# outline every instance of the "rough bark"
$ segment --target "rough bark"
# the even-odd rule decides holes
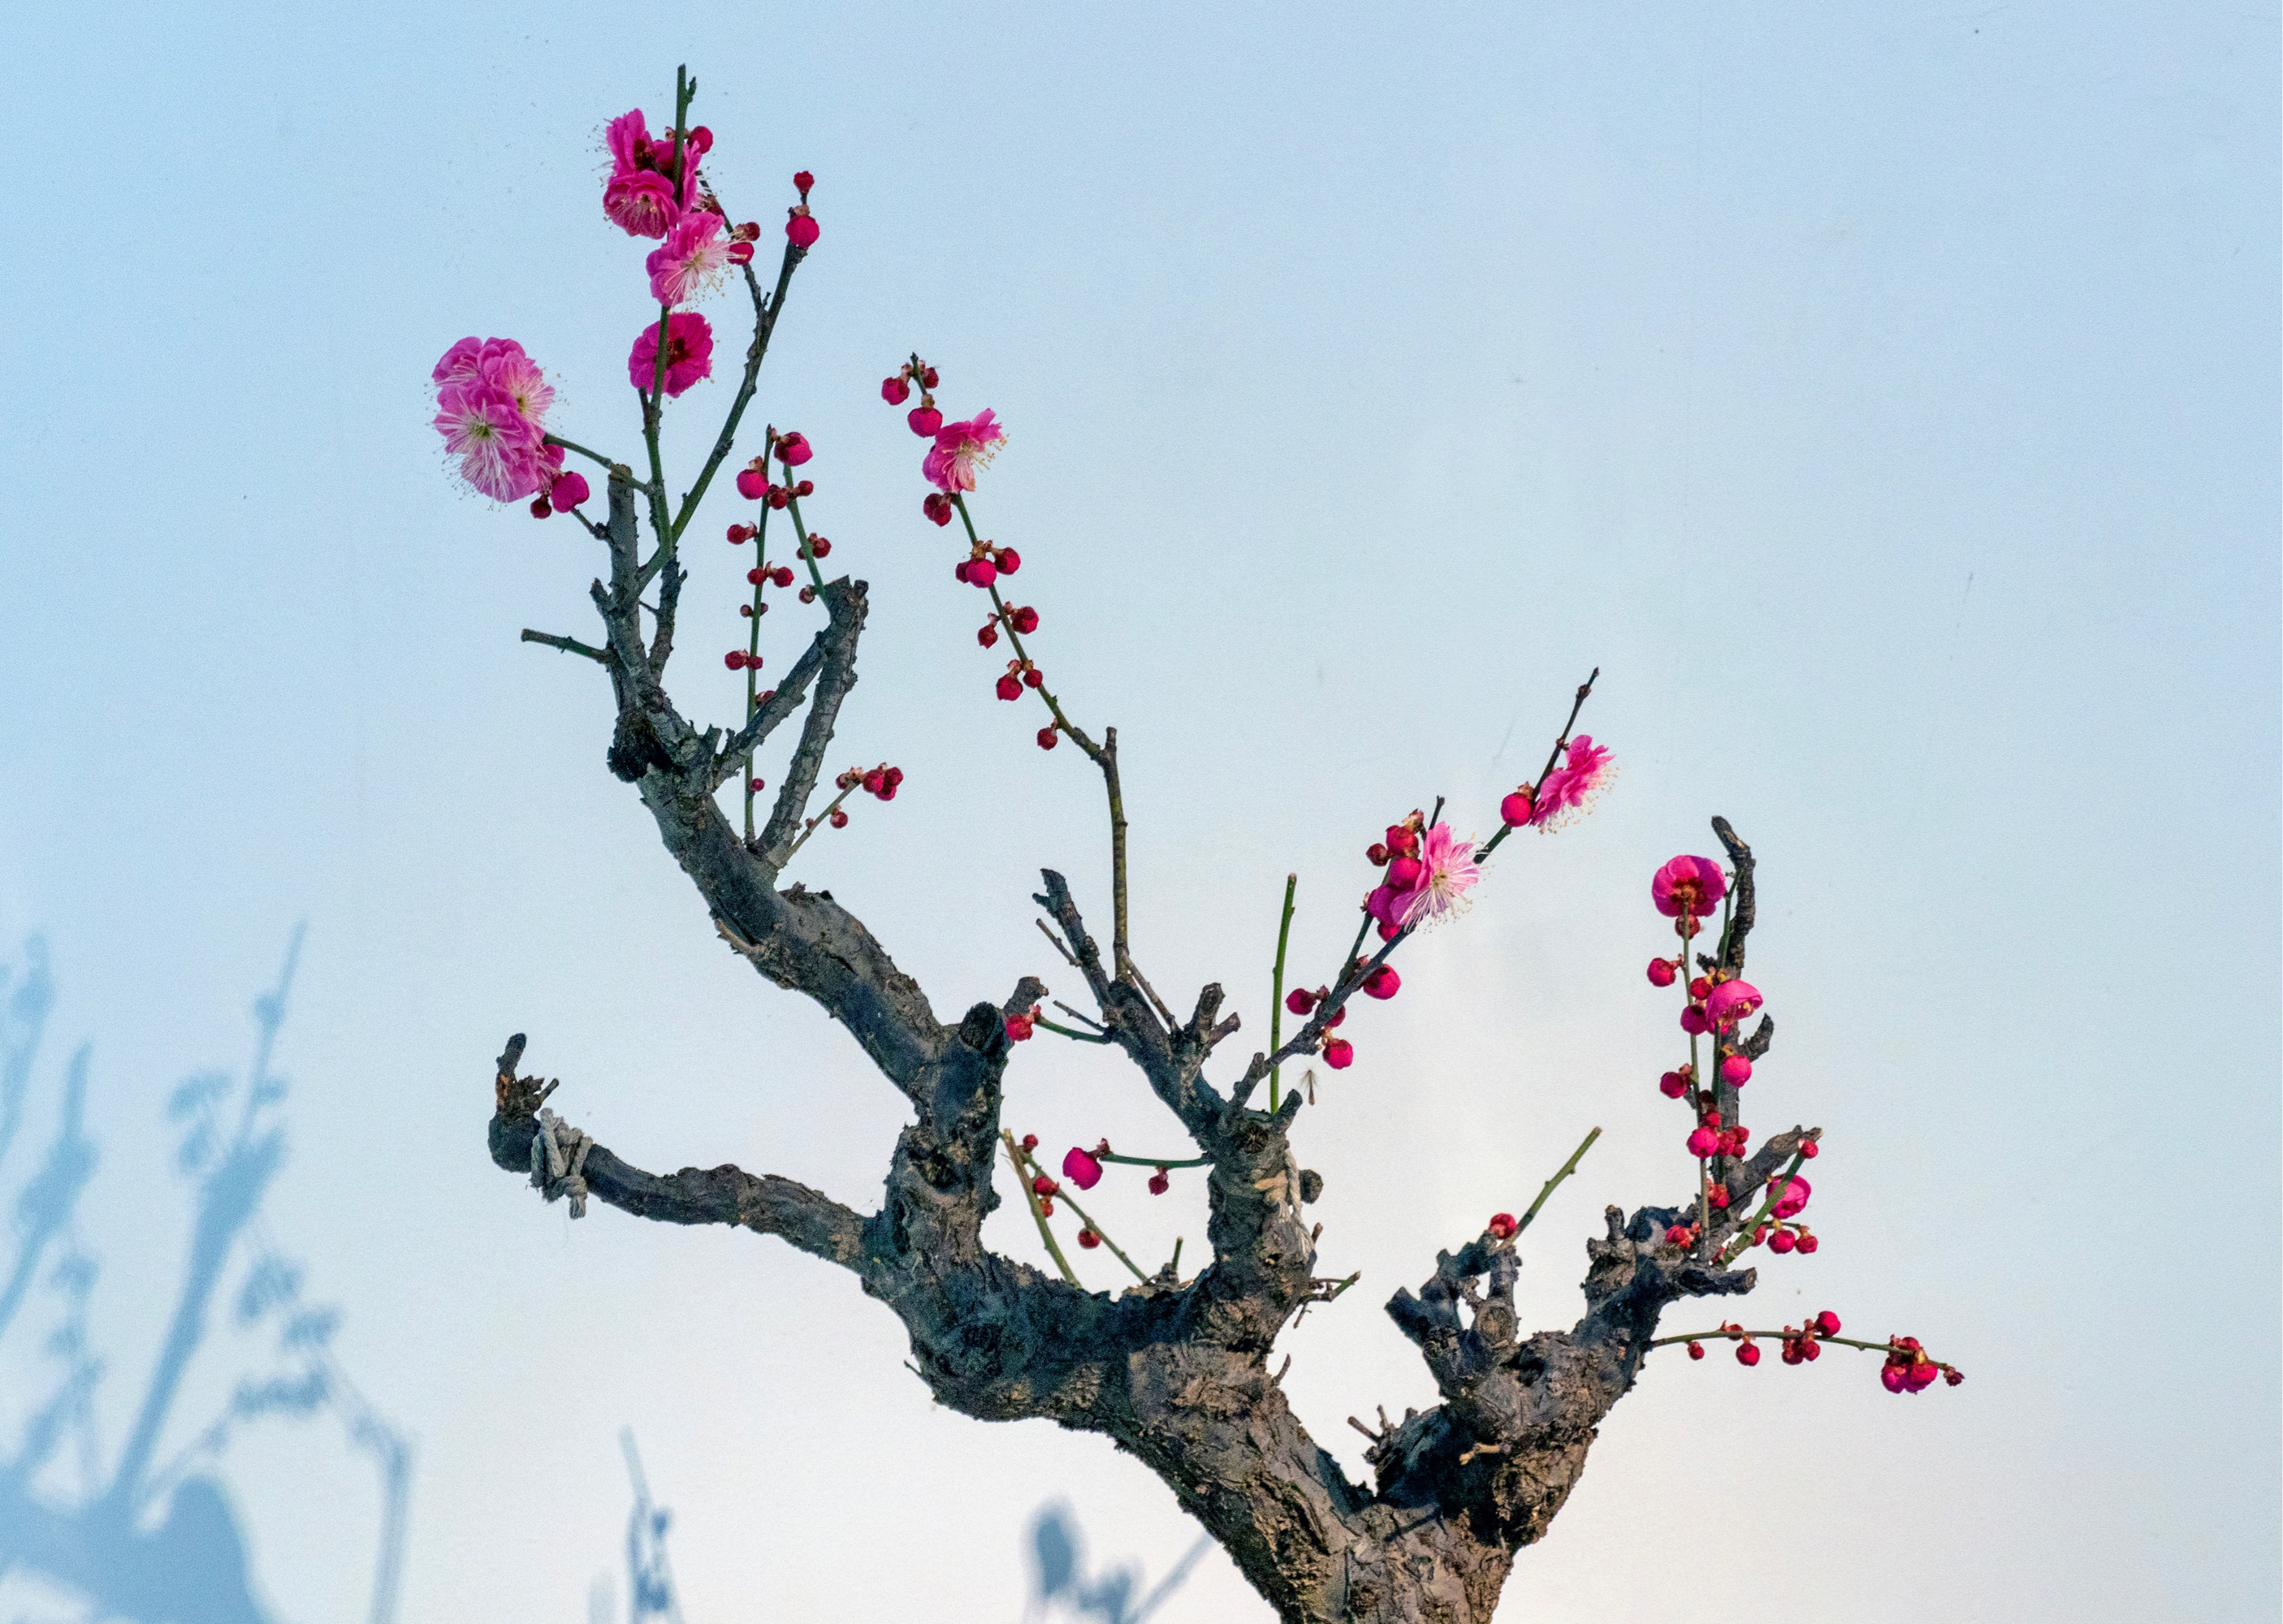
[[[822,591],[829,622],[761,711],[728,738],[685,722],[664,690],[665,637],[643,637],[641,587],[681,576],[670,547],[638,560],[635,477],[621,466],[608,479],[611,579],[591,589],[608,636],[599,650],[617,702],[609,765],[635,787],[729,944],[770,981],[812,998],[842,1024],[916,1113],[893,1146],[878,1210],[862,1216],[791,1181],[726,1166],[655,1177],[594,1146],[582,1170],[592,1196],[639,1218],[745,1226],[847,1269],[907,1326],[916,1368],[942,1403],[985,1420],[1040,1417],[1107,1436],[1157,1471],[1287,1621],[1472,1624],[1489,1619],[1517,1550],[1542,1535],[1578,1480],[1599,1423],[1634,1379],[1664,1306],[1681,1298],[1749,1292],[1754,1272],[1724,1270],[1716,1259],[1739,1218],[1724,1216],[1694,1253],[1664,1239],[1695,1203],[1607,1214],[1607,1235],[1587,1242],[1586,1313],[1570,1330],[1520,1334],[1512,1302],[1517,1253],[1486,1235],[1443,1253],[1418,1294],[1401,1289],[1385,1306],[1433,1373],[1443,1403],[1372,1433],[1372,1482],[1354,1484],[1296,1418],[1266,1363],[1275,1334],[1298,1309],[1327,1294],[1301,1205],[1321,1184],[1296,1163],[1289,1135],[1298,1096],[1272,1115],[1247,1105],[1271,1061],[1306,1051],[1361,976],[1352,975],[1275,1056],[1257,1053],[1225,1095],[1202,1074],[1233,1020],[1216,1022],[1222,992],[1209,985],[1178,1025],[1131,961],[1119,907],[1114,952],[1105,964],[1064,879],[1048,871],[1038,897],[1087,982],[1103,1027],[1208,1159],[1211,1262],[1188,1280],[1165,1274],[1117,1294],[1087,1291],[985,1248],[1009,1042],[1003,1016],[1032,1006],[1044,989],[1024,976],[1001,1008],[980,1003],[947,1025],[865,925],[823,892],[776,883],[855,678],[867,587],[844,578]],[[750,845],[737,836],[713,796],[747,752],[806,704],[801,740],[765,830]],[[543,1090],[517,1072],[520,1037],[499,1061],[489,1148],[501,1168],[526,1173]],[[1739,971],[1753,914],[1751,852],[1716,820],[1740,878],[1721,963]],[[1723,1169],[1739,1211],[1797,1148],[1797,1129]],[[1119,820],[1113,752],[1097,751]]]

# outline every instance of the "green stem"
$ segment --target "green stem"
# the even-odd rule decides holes
[[[1297,873],[1289,874],[1284,895],[1273,977],[1270,1045],[1272,1054],[1281,1047],[1281,1019],[1283,1009],[1283,984],[1290,927],[1294,914]],[[1269,1112],[1274,1115],[1280,1105],[1281,1065],[1272,1068],[1270,1075]]]
[[[607,470],[620,466],[616,461],[589,448],[557,435],[549,434],[544,437],[544,444],[555,446],[587,457]]]
[[[759,631],[764,606],[763,594],[767,580],[765,554],[767,508],[765,502],[760,505],[760,515],[754,543],[759,579],[753,583],[752,626],[748,656],[758,659]],[[752,786],[753,752],[748,751],[744,761],[744,836],[749,844],[755,836],[754,810],[755,794]],[[748,723],[759,707],[757,669],[749,664],[746,672]]]
[[[814,589],[821,594],[825,584],[811,551],[807,534],[799,512],[798,498],[792,494],[793,473],[791,466],[782,464],[786,480],[787,508],[799,541],[799,556],[807,567]]]
[[[1010,1131],[1002,1129],[1002,1139],[1042,1239],[1064,1280],[1076,1286],[1079,1283],[1056,1241],[1040,1206],[1040,1199],[1028,1177],[1025,1176],[1023,1154]]]
[[[1049,1021],[1041,1016],[1033,1016],[1033,1025],[1075,1040],[1099,1045],[1108,1045],[1115,1040],[1107,1036],[1086,1033]]]
[[[1780,1331],[1741,1329],[1734,1331],[1722,1329],[1710,1332],[1680,1334],[1657,1338],[1644,1345],[1644,1351],[1664,1346],[1693,1341],[1738,1341],[1746,1337],[1781,1341],[1785,1333]],[[1819,1333],[1812,1339],[1820,1344],[1843,1346],[1885,1354],[1896,1351],[1891,1344],[1838,1336],[1824,1336]],[[1952,1368],[1939,1361],[1930,1361],[1942,1369]]]
[[[1207,1157],[1181,1160],[1164,1160],[1096,1152],[1093,1154],[1096,1162],[1167,1169],[1196,1167],[1211,1165],[1211,1159]]]
[[[1519,1221],[1516,1232],[1528,1227],[1555,1188],[1575,1171],[1583,1156],[1601,1133],[1601,1127],[1594,1126],[1559,1170],[1547,1181],[1540,1193]]]
[[[1554,769],[1568,744],[1570,734],[1598,678],[1599,671],[1596,666],[1575,693],[1572,709],[1537,781],[1532,785],[1533,803],[1537,788]],[[1478,867],[1511,833],[1511,828],[1503,824],[1474,856]]]
[[[1765,1223],[1770,1221],[1781,1195],[1804,1162],[1804,1157],[1796,1152],[1789,1166],[1765,1186],[1765,1194],[1760,1210],[1741,1224],[1738,1232],[1723,1249],[1718,1261],[1725,1266],[1749,1247],[1751,1235]]]
[[[825,826],[832,812],[839,807],[859,786],[853,784],[840,791],[822,814],[811,821],[787,852],[785,860],[788,864],[791,858],[814,832],[817,828]]]

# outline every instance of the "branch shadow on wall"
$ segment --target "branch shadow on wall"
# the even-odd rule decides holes
[[[99,1278],[98,1259],[82,1243],[77,1216],[99,1157],[87,1127],[92,1048],[82,1043],[62,1070],[53,1135],[37,1164],[13,1165],[55,991],[43,942],[27,942],[20,971],[0,967],[0,1189],[13,1184],[12,1253],[0,1266],[0,1346],[15,1367],[51,1369],[53,1379],[19,1421],[19,1395],[9,1394],[0,1422],[19,1427],[12,1441],[0,1434],[0,1582],[14,1577],[106,1624],[271,1624],[275,1615],[261,1600],[245,1526],[227,1486],[232,1442],[256,1424],[299,1424],[329,1414],[376,1469],[381,1490],[367,1624],[393,1624],[405,1529],[410,1466],[409,1444],[359,1394],[331,1354],[339,1313],[303,1296],[304,1268],[272,1241],[261,1208],[286,1152],[281,1110],[288,1085],[270,1067],[303,937],[295,929],[276,987],[253,1001],[253,1056],[241,1081],[220,1071],[194,1074],[174,1088],[165,1110],[177,1135],[174,1169],[191,1185],[190,1243],[161,1343],[143,1377],[126,1439],[114,1454],[102,1447],[93,1401],[110,1368],[89,1335],[89,1307]],[[166,1441],[184,1436],[179,1402],[221,1310],[242,1334],[267,1339],[261,1364],[240,1375],[221,1410],[168,1454]],[[170,1242],[173,1214],[152,1200],[148,1231],[155,1246]]]

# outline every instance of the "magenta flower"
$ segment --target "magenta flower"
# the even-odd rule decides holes
[[[971,419],[943,424],[936,432],[933,447],[923,457],[923,473],[929,482],[946,493],[974,490],[976,470],[988,464],[1007,437],[987,408]]]
[[[1794,1177],[1789,1181],[1773,1209],[1773,1216],[1780,1220],[1788,1220],[1804,1209],[1812,1194],[1812,1186],[1804,1177]]]
[[[1705,1002],[1707,1017],[1713,1026],[1725,1030],[1752,1014],[1761,1007],[1764,999],[1756,987],[1741,981],[1727,981],[1712,989]]]
[[[1580,734],[1570,742],[1564,764],[1547,773],[1536,789],[1530,821],[1542,830],[1552,830],[1584,814],[1607,789],[1617,771],[1607,749],[1594,745],[1590,735]]]
[[[1095,1157],[1083,1150],[1074,1146],[1065,1155],[1062,1166],[1063,1174],[1082,1190],[1090,1190],[1102,1178],[1102,1166]]]
[[[588,483],[581,474],[573,471],[561,474],[555,478],[549,492],[551,505],[558,510],[568,510],[577,507],[589,499],[591,493]]]
[[[1656,871],[1652,882],[1652,897],[1660,913],[1675,918],[1686,913],[1697,919],[1709,916],[1726,892],[1726,880],[1719,866],[1710,859],[1683,855],[1674,858]]]
[[[697,162],[710,145],[710,136],[699,140],[700,131],[693,131],[682,154],[681,186],[675,187],[672,176],[674,157],[671,136],[659,142],[650,137],[642,112],[635,109],[611,121],[605,132],[612,163],[612,174],[606,183],[604,201],[606,216],[632,236],[663,238],[678,219],[696,206],[697,197]]]
[[[1421,846],[1422,874],[1401,902],[1402,911],[1399,924],[1405,929],[1436,922],[1461,908],[1464,893],[1479,881],[1479,870],[1472,857],[1473,843],[1455,839],[1447,823],[1437,823],[1425,832]]]
[[[667,229],[663,245],[646,257],[652,297],[663,305],[680,305],[713,291],[720,284],[728,265],[728,245],[721,236],[722,218],[704,210],[683,214]]]
[[[694,312],[674,312],[667,320],[666,392],[670,397],[678,396],[695,383],[709,377],[713,341],[709,322]],[[637,338],[630,353],[628,366],[630,379],[638,391],[650,393],[656,383],[660,324],[653,322]]]
[[[537,425],[521,413],[513,399],[503,390],[478,378],[448,383],[440,392],[434,425],[445,438],[447,453],[461,458],[461,475],[472,488],[496,501],[516,501],[534,494],[541,484],[540,438]]]

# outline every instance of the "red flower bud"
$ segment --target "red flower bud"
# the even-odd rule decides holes
[[[1798,1236],[1797,1249],[1802,1255],[1811,1255],[1819,1249],[1819,1242],[1818,1238],[1812,1233],[1804,1232]]]
[[[813,246],[822,232],[815,220],[805,213],[793,214],[789,218],[785,230],[788,240],[796,250],[805,251]]]
[[[1016,549],[1009,548],[997,548],[993,556],[999,573],[1010,576],[1021,568],[1021,556]]]
[[[751,242],[740,240],[732,240],[726,250],[727,258],[730,263],[740,265],[749,264],[753,257],[753,247]]]
[[[1810,1139],[1802,1141],[1798,1147],[1797,1154],[1804,1159],[1814,1159],[1819,1153],[1819,1146],[1818,1141]]]
[[[1778,1228],[1770,1238],[1768,1243],[1771,1250],[1780,1255],[1789,1254],[1798,1243],[1797,1239],[1788,1230]]]
[[[1025,1134],[1020,1141],[1021,1148],[1026,1152],[1035,1151],[1040,1142],[1036,1134]]]
[[[1058,742],[1058,729],[1052,725],[1040,728],[1037,736],[1037,743],[1041,750],[1053,750]]]
[[[799,497],[806,497],[813,494],[814,488],[813,482],[804,478],[793,489],[793,494]]]
[[[900,404],[909,397],[910,390],[908,382],[902,376],[892,375],[884,380],[880,389],[883,400],[891,405]]]
[[[1062,1165],[1063,1173],[1082,1190],[1091,1190],[1102,1178],[1102,1167],[1095,1156],[1074,1146],[1066,1154]]]
[[[1042,673],[1037,667],[1033,666],[1025,670],[1022,679],[1024,685],[1035,689],[1042,687],[1043,678]]]
[[[1040,1216],[1045,1217],[1052,1217],[1054,1211],[1054,1206],[1051,1199],[1041,1199],[1039,1204]]]
[[[1661,1075],[1659,1081],[1660,1092],[1668,1099],[1679,1099],[1687,1092],[1688,1086],[1687,1079],[1678,1071],[1668,1071]]]
[[[923,405],[908,414],[908,423],[914,434],[925,438],[932,438],[941,428],[943,420],[941,413],[931,406]],[[950,500],[947,494],[929,499],[942,501],[948,509]]]
[[[790,566],[777,565],[770,572],[770,579],[773,584],[781,588],[791,586],[795,576]]]
[[[1842,1328],[1842,1321],[1835,1312],[1826,1309],[1816,1315],[1813,1324],[1821,1335],[1828,1337],[1838,1335]]]
[[[1688,986],[1688,995],[1694,1000],[1701,1002],[1706,998],[1711,989],[1711,984],[1706,977],[1700,975],[1691,980]]]
[[[1749,1368],[1757,1365],[1760,1357],[1759,1348],[1752,1342],[1747,1340],[1737,1348],[1736,1356],[1738,1363]]]
[[[1692,1036],[1700,1035],[1708,1030],[1708,1024],[1703,1007],[1692,1003],[1685,1007],[1680,1017],[1679,1023],[1683,1030]]]
[[[804,603],[811,603],[815,601],[817,594],[814,586],[802,586],[799,590],[798,595],[799,601]]]
[[[1000,635],[995,622],[986,623],[978,630],[977,636],[979,646],[987,649],[994,646]]]
[[[1028,634],[1035,631],[1039,624],[1039,617],[1034,608],[1025,605],[1013,610],[1010,617],[1010,622],[1015,632],[1023,634]]]
[[[754,793],[760,793],[766,787],[765,781],[758,777],[753,777],[749,781],[749,789]]]
[[[1375,843],[1367,849],[1366,854],[1368,861],[1375,866],[1384,866],[1389,860],[1389,853],[1385,845],[1378,843]]]
[[[1500,812],[1502,823],[1508,827],[1520,827],[1528,824],[1533,811],[1533,796],[1529,786],[1523,786],[1507,796],[1500,801]]]
[[[998,697],[1003,701],[1013,701],[1019,698],[1022,689],[1020,680],[1011,672],[1001,676],[996,681],[995,689]]]
[[[924,497],[923,505],[923,514],[939,526],[947,525],[953,515],[952,506],[947,496],[939,492]]]
[[[1495,1239],[1501,1240],[1511,1239],[1518,1231],[1518,1225],[1513,1214],[1501,1212],[1492,1215],[1486,1225],[1486,1232]]]
[[[1154,1195],[1162,1195],[1169,1190],[1170,1181],[1166,1169],[1160,1168],[1148,1179],[1148,1190]]]
[[[1318,996],[1304,989],[1296,988],[1288,993],[1285,1001],[1287,1009],[1295,1015],[1305,1016],[1312,1012],[1318,999]]]
[[[746,666],[748,656],[743,650],[731,650],[725,657],[725,664],[728,669],[734,671],[742,670]]]
[[[845,809],[836,807],[828,815],[828,820],[831,827],[836,829],[845,828],[848,821],[848,814]]]
[[[812,535],[808,541],[808,553],[812,558],[821,559],[828,556],[831,548],[831,544],[828,539],[821,535]]]
[[[1362,989],[1367,996],[1383,1000],[1394,997],[1401,985],[1400,977],[1391,965],[1383,964],[1364,979]]]
[[[1346,1040],[1335,1037],[1326,1042],[1322,1053],[1326,1063],[1331,1069],[1344,1069],[1352,1063],[1353,1053],[1352,1045]]]
[[[749,501],[760,501],[766,493],[768,483],[766,475],[759,469],[750,466],[738,471],[736,477],[736,487],[740,496]]]
[[[1098,1247],[1101,1243],[1100,1237],[1089,1228],[1082,1228],[1077,1237],[1079,1246],[1084,1248],[1092,1249]]]
[[[965,566],[964,579],[969,585],[980,588],[986,588],[993,584],[998,572],[994,564],[986,557],[969,561]]]
[[[1671,961],[1664,959],[1656,959],[1649,962],[1647,972],[1648,978],[1651,984],[1659,988],[1670,987],[1676,979],[1676,973]]]
[[[1693,1360],[1702,1360],[1705,1356],[1705,1350],[1700,1342],[1692,1340],[1687,1343],[1687,1355]]]
[[[534,498],[530,506],[530,510],[534,517],[544,519],[551,515],[552,508],[547,497],[543,495]]]
[[[1042,1173],[1034,1177],[1032,1188],[1039,1195],[1050,1197],[1058,1192],[1058,1185],[1049,1177]],[[1034,1138],[1026,1141],[1027,1146],[1034,1148],[1036,1141]]]
[[[793,183],[804,201],[814,183],[814,176],[809,172],[803,170],[795,174]]]

